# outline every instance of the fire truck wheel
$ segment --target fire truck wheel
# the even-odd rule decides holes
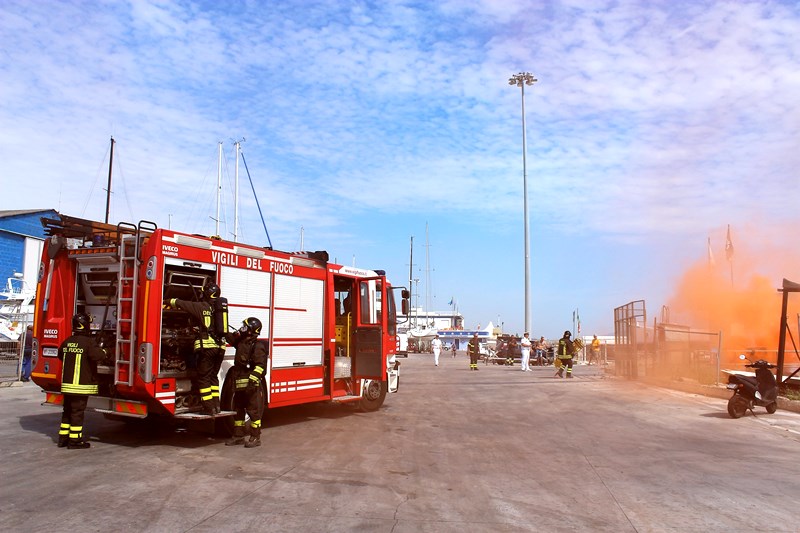
[[[361,400],[359,402],[359,408],[363,411],[374,411],[380,408],[385,399],[387,391],[387,383],[384,381],[370,380],[364,389]]]

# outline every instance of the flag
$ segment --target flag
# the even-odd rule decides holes
[[[451,296],[451,300],[450,300],[448,305],[451,306],[453,305],[453,301],[454,301],[452,297]]]
[[[712,250],[710,237],[708,237],[708,263],[710,266],[714,266],[715,262]]]
[[[577,323],[577,334],[580,335],[581,331],[581,325],[580,320],[579,313],[576,309]]]
[[[727,228],[726,245],[725,244],[726,259],[731,262],[734,252],[734,248],[731,239],[730,224]]]

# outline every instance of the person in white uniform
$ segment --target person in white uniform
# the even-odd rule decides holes
[[[433,350],[435,366],[439,366],[439,357],[441,352],[442,346],[442,342],[437,334],[431,342],[432,350]]]
[[[531,371],[529,365],[530,355],[532,343],[529,337],[529,333],[525,332],[523,337],[520,342],[521,354],[521,371]]]

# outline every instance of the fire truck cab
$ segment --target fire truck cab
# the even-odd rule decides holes
[[[383,403],[387,394],[398,391],[400,363],[396,362],[396,311],[394,290],[401,289],[403,308],[407,308],[407,290],[392,287],[382,270],[366,270],[329,263],[326,252],[289,253],[159,228],[153,222],[121,223],[115,226],[61,215],[59,219],[42,219],[48,236],[39,270],[34,323],[34,381],[46,391],[46,403],[60,405],[61,364],[57,356],[59,346],[71,333],[71,317],[78,311],[91,315],[93,334],[109,354],[98,367],[101,394],[90,397],[89,408],[107,415],[142,418],[155,415],[182,418],[201,418],[198,392],[193,385],[195,366],[193,350],[194,326],[186,312],[162,308],[164,299],[198,300],[206,282],[216,281],[228,303],[228,323],[233,331],[250,315],[263,322],[261,337],[269,346],[270,360],[261,386],[266,408],[325,401],[356,404],[364,410],[377,410]],[[232,415],[233,387],[224,379],[233,361],[234,349],[228,345],[220,373],[222,416]]]

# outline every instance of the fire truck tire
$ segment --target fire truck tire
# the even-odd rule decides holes
[[[386,381],[370,380],[363,391],[361,400],[359,402],[359,408],[363,411],[374,411],[380,408],[386,397],[388,385]]]

